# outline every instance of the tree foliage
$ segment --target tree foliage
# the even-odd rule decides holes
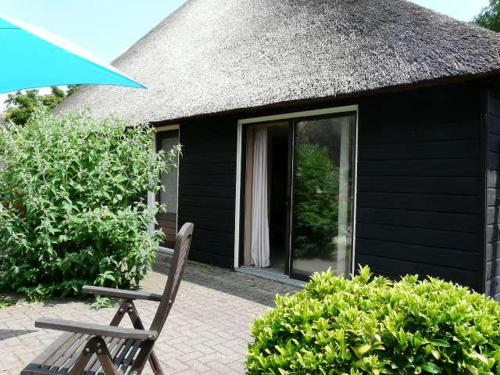
[[[148,224],[154,220],[158,207],[146,208],[147,191],[157,192],[161,188],[160,173],[166,172],[176,159],[176,149],[168,155],[151,153],[151,146],[154,135],[146,125],[129,129],[124,122],[117,119],[95,120],[87,113],[54,115],[37,108],[25,126],[15,125],[0,129],[0,157],[6,164],[0,178],[0,290],[25,293],[33,300],[59,295],[78,295],[84,283],[114,287],[128,287],[139,282],[151,265],[160,238],[158,232],[152,236],[147,232]]]
[[[69,86],[67,90],[64,90],[58,87],[51,87],[51,94],[41,95],[37,89],[22,92],[20,91],[14,94],[9,94],[8,99],[4,102],[7,106],[7,120],[15,123],[19,125],[23,125],[27,123],[30,118],[34,113],[37,107],[43,107],[49,110],[54,109],[59,104],[68,96],[75,92],[78,88],[78,86]]]
[[[489,6],[485,7],[478,16],[475,17],[474,22],[481,26],[500,33],[500,0],[490,0]]]
[[[332,242],[332,239],[338,231],[338,204],[339,182],[339,170],[333,163],[326,148],[313,143],[306,143],[299,146],[297,152],[297,163],[295,187],[294,238],[294,256],[299,257],[331,256],[335,246]]]

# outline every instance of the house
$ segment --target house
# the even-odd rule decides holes
[[[500,299],[500,172],[500,37],[495,33],[452,19],[403,0],[223,0],[189,0],[116,60],[113,64],[147,86],[148,91],[114,87],[84,87],[65,101],[60,110],[74,110],[89,106],[96,116],[117,115],[133,123],[148,122],[157,128],[157,149],[167,149],[180,141],[184,150],[177,172],[163,179],[169,190],[157,197],[170,206],[169,214],[158,219],[172,241],[174,231],[187,221],[197,223],[191,255],[194,260],[299,279],[307,278],[313,272],[331,267],[339,274],[351,274],[359,264],[368,265],[378,274],[394,277],[410,273],[436,276],[459,283]]]

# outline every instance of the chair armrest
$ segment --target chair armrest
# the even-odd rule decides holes
[[[159,302],[163,296],[160,294],[126,290],[112,288],[98,287],[85,285],[82,289],[83,293],[98,295],[120,298],[130,300],[144,300],[155,301]]]
[[[137,329],[103,325],[66,320],[55,319],[43,317],[35,320],[35,327],[76,333],[80,333],[92,335],[109,337],[127,339],[150,340],[155,340],[159,334],[156,331],[142,330]]]

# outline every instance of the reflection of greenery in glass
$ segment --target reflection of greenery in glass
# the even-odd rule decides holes
[[[332,257],[335,247],[332,241],[338,230],[338,213],[339,169],[332,163],[327,148],[314,144],[305,143],[299,146],[296,153],[297,162],[295,186],[295,195],[296,203],[295,207],[294,246],[294,257]]]

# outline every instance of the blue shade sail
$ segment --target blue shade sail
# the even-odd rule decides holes
[[[100,62],[83,50],[68,42],[50,33],[30,25],[12,19],[0,13],[0,94],[24,89],[77,84],[108,85],[125,86],[137,88],[145,88],[141,84],[135,81],[108,64]]]

